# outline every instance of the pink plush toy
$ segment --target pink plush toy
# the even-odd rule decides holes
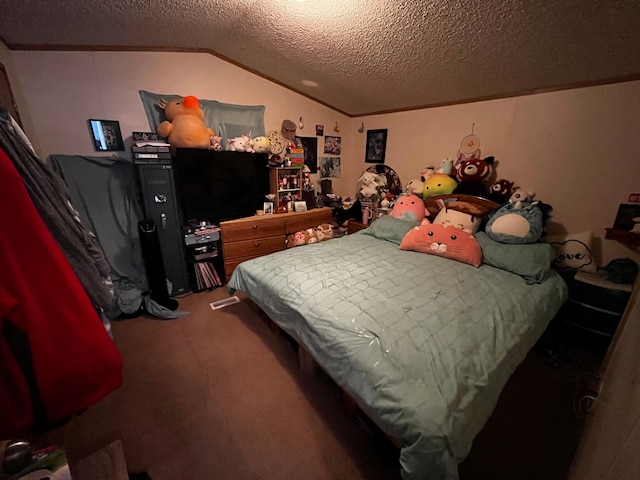
[[[398,197],[390,213],[391,217],[402,219],[421,221],[429,214],[422,199],[416,195],[411,194]]]

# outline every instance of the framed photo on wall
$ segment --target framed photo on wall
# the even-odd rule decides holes
[[[124,151],[124,145],[118,121],[106,120],[90,119],[89,122],[91,136],[94,146],[97,151]]]
[[[379,129],[377,130],[367,130],[366,145],[366,150],[365,163],[384,163],[385,159],[386,144],[387,138],[387,129]]]

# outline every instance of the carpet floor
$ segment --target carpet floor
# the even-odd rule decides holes
[[[113,322],[114,340],[124,360],[124,386],[63,426],[43,434],[33,441],[38,446],[56,444],[64,446],[72,463],[118,438],[122,441],[129,472],[147,472],[153,480],[199,479],[241,480],[270,479],[345,479],[399,480],[398,453],[365,423],[352,421],[342,408],[338,391],[326,376],[311,377],[298,369],[296,352],[285,336],[273,334],[263,316],[245,300],[213,312],[208,303],[228,297],[226,288],[181,297],[179,309],[191,312],[186,318],[163,320],[145,316]],[[470,456],[460,465],[460,479],[529,479],[565,479],[584,423],[575,399],[585,372],[594,366],[589,355],[564,356],[563,361],[550,361],[553,356],[546,344],[532,351],[510,380],[492,417],[475,441]]]

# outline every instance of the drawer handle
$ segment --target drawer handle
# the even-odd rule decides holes
[[[254,225],[251,227],[255,230],[256,230],[260,228],[259,225]]]
[[[259,248],[261,244],[257,242],[255,244],[254,242],[254,247],[258,248],[258,246]]]

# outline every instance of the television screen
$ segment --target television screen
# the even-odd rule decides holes
[[[205,221],[213,223],[253,215],[257,209],[262,209],[265,195],[269,193],[269,178],[268,157],[266,153],[259,154],[240,152],[179,148],[176,152],[175,158],[176,186],[183,215],[183,220],[187,223]]]

